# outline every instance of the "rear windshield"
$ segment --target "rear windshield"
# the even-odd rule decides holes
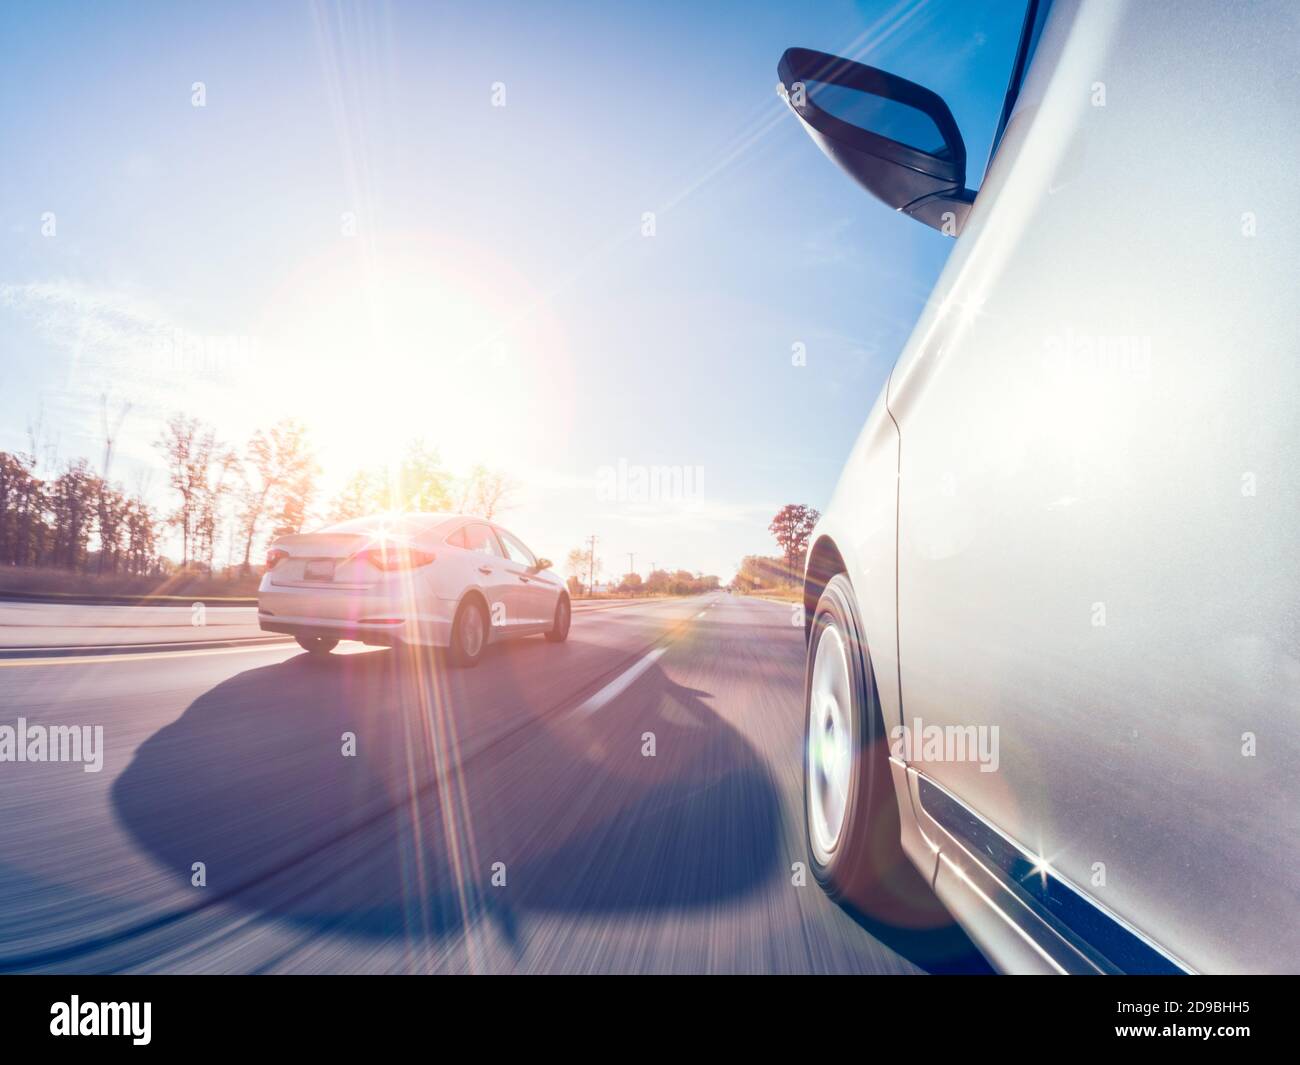
[[[381,514],[352,519],[325,527],[317,531],[324,533],[341,533],[348,534],[384,532],[392,535],[403,536],[414,536],[425,532],[447,521],[450,516],[445,514],[422,513],[418,514]]]

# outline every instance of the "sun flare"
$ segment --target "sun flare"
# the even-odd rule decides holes
[[[436,242],[404,246],[397,253],[336,255],[300,264],[268,302],[263,329],[270,354],[263,378],[281,399],[285,413],[302,419],[320,443],[326,473],[366,466],[392,469],[412,441],[421,440],[454,469],[480,463],[514,469],[540,436],[551,434],[570,416],[564,404],[567,361],[560,329],[539,292],[505,264],[477,250]]]

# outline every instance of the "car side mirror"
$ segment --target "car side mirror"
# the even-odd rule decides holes
[[[974,199],[974,192],[965,188],[966,152],[957,124],[945,102],[930,90],[877,68],[809,49],[789,48],[778,63],[779,91],[821,150],[873,195],[891,207],[954,237],[959,234]]]
[[[541,572],[549,569],[553,566],[553,562],[551,560],[544,558],[537,558],[533,567],[534,572]]]

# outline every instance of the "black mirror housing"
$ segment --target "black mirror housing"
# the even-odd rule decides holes
[[[892,207],[952,236],[959,234],[975,195],[965,188],[966,152],[957,124],[945,102],[930,90],[877,68],[809,49],[789,48],[778,63],[781,93],[820,149],[875,197]]]

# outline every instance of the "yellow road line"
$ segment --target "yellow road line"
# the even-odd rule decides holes
[[[79,656],[58,656],[12,659],[0,659],[0,668],[63,665],[145,660],[166,658],[171,659],[209,655],[232,654],[292,650],[297,653],[302,650],[291,644],[271,643],[250,647],[213,648],[197,650],[178,650],[136,653],[127,652]]]

